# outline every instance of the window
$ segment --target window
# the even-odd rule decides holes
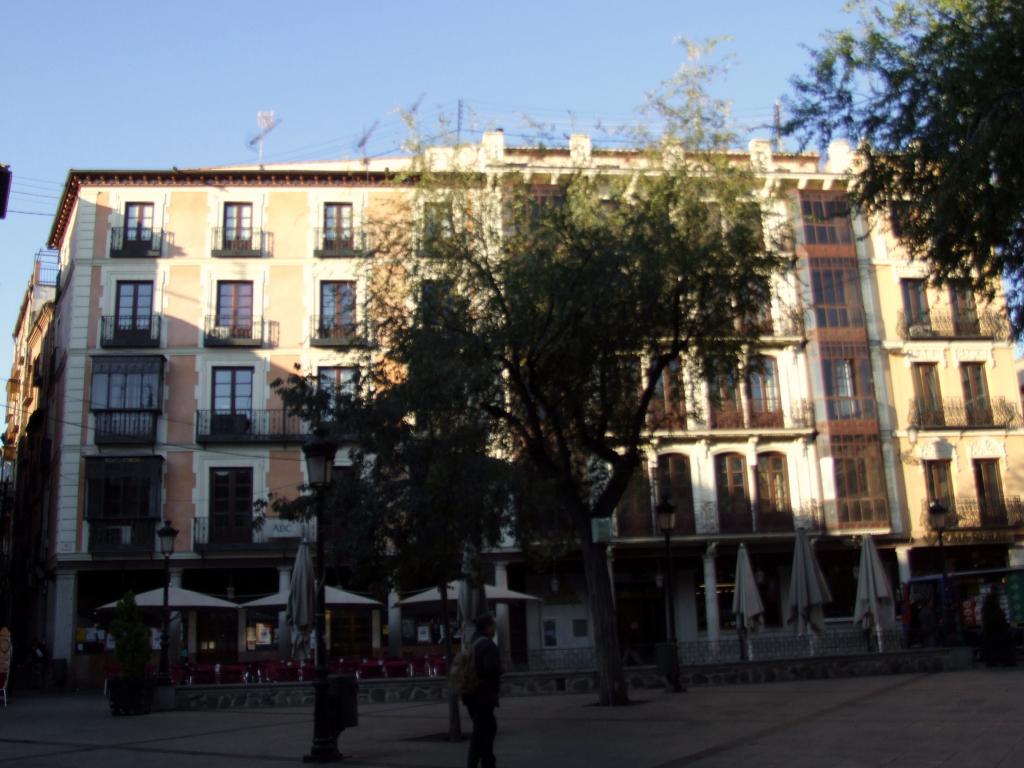
[[[122,357],[105,356],[101,358],[94,358],[92,362],[91,405],[93,411],[136,410],[159,410],[162,399],[162,384],[163,358],[159,356],[144,356]]]
[[[934,501],[939,501],[949,510],[953,511],[953,496],[950,466],[950,461],[946,460],[924,461],[927,498],[929,502]]]
[[[224,367],[213,369],[213,410],[217,415],[238,414],[248,414],[252,411],[253,397],[254,369],[245,367]]]
[[[429,256],[436,249],[440,249],[444,242],[450,239],[454,231],[452,206],[446,202],[430,202],[423,205],[423,252]],[[434,255],[441,255],[438,251]]]
[[[353,247],[353,226],[352,205],[348,203],[329,203],[324,205],[324,226],[323,237],[324,247],[328,249],[349,249]]]
[[[247,336],[251,334],[253,326],[253,283],[246,281],[218,281],[217,286],[217,299],[216,326],[229,329],[231,336]]]
[[[325,281],[320,283],[320,293],[321,315],[319,329],[322,336],[348,336],[355,333],[356,325],[356,286],[354,281]]]
[[[751,414],[755,426],[772,427],[779,427],[783,426],[777,366],[775,359],[768,357],[759,357],[753,361],[748,379]]]
[[[732,372],[718,375],[710,384],[712,405],[711,412],[711,427],[716,428],[742,428],[744,425],[738,385],[736,375]]]
[[[153,238],[153,216],[154,206],[150,203],[127,203],[125,211],[125,221],[124,242],[152,243]]]
[[[250,543],[252,539],[253,507],[253,470],[249,468],[216,468],[211,470],[210,480],[211,496],[209,516],[210,520],[209,543]]]
[[[939,427],[945,424],[939,381],[936,364],[912,364],[912,374],[915,400],[913,412],[916,420],[916,426],[931,427]]]
[[[760,512],[790,512],[790,482],[786,470],[785,457],[781,454],[758,454],[758,506]]]
[[[982,525],[986,522],[996,522],[1001,519],[1005,521],[1005,510],[998,464],[998,460],[994,459],[974,460],[974,474],[977,497]]]
[[[680,454],[663,454],[658,456],[657,472],[658,476],[658,489],[659,500],[669,496],[676,509],[677,517],[676,532],[694,534],[695,526],[691,471],[687,456]]]
[[[716,487],[720,524],[723,531],[736,530],[748,530],[750,526],[749,499],[746,459],[740,454],[731,453],[715,456]]]
[[[985,376],[983,363],[962,363],[960,367],[961,380],[968,425],[991,425],[993,420]]]
[[[616,515],[619,536],[642,535],[651,535],[652,530],[650,483],[646,467],[641,466],[636,469],[618,506]]]
[[[118,281],[116,287],[116,329],[120,331],[128,331],[149,330],[152,322],[153,298],[153,285],[151,281]]]
[[[914,335],[913,326],[929,326],[929,311],[924,279],[903,279],[901,283],[902,296],[905,316],[909,329],[910,335]]]
[[[852,243],[852,233],[849,218],[848,204],[845,198],[825,193],[814,193],[802,192],[801,197],[801,210],[803,218],[803,227],[805,242],[809,245],[831,245]]]
[[[860,435],[832,435],[831,443],[838,521],[840,525],[855,525],[867,522],[880,523],[887,521],[888,511],[880,446],[876,437]]]
[[[649,411],[654,426],[658,427],[664,424],[685,427],[685,408],[684,385],[682,373],[682,365],[680,359],[674,359],[663,369],[662,374],[655,387],[650,404]]]
[[[359,378],[359,369],[355,367],[319,367],[318,372],[319,385],[322,390],[331,392],[341,396],[353,396],[357,394]]]
[[[875,414],[875,402],[871,394],[871,372],[867,349],[865,345],[828,343],[821,345],[822,371],[826,400],[828,420],[836,420],[874,418]]]
[[[162,459],[157,457],[121,458],[111,459],[88,456],[86,460],[86,473],[87,492],[85,516],[89,519],[159,519],[160,491],[162,483]]]
[[[863,314],[858,282],[858,272],[850,259],[818,259],[811,265],[811,283],[816,325],[822,328],[843,328],[863,326]]]
[[[899,238],[903,237],[908,219],[911,211],[910,206],[908,201],[893,201],[889,207],[889,217],[890,229],[894,237]]]
[[[950,292],[950,301],[954,326],[954,331],[957,336],[967,335],[971,336],[978,335],[980,331],[979,319],[974,295],[969,286],[964,287],[951,287]]]
[[[226,203],[224,207],[224,214],[223,247],[227,249],[248,250],[252,248],[252,205],[248,203]]]

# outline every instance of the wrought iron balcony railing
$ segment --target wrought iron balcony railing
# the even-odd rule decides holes
[[[776,504],[768,500],[760,500],[755,504],[742,500],[732,502],[704,504],[698,534],[756,534],[791,533],[798,527],[820,531],[824,526],[824,518],[820,505],[811,502],[794,509],[789,503]]]
[[[282,409],[275,410],[244,410],[229,411],[203,410],[197,411],[196,442],[204,444],[215,443],[250,443],[255,442],[278,443],[301,442],[306,438],[309,432],[308,425],[297,416]]]
[[[947,511],[947,521],[946,530],[985,530],[1019,528],[1024,526],[1024,503],[1018,495],[1000,499],[983,500],[972,497],[958,497],[954,499],[939,499]],[[929,501],[925,500],[922,504],[921,518],[925,526],[931,529],[928,511]]]
[[[255,258],[264,256],[269,252],[271,239],[269,234],[261,230],[249,228],[242,228],[226,229],[222,227],[215,227],[212,232],[211,255],[215,257],[232,257]]]
[[[1021,416],[1015,404],[1005,398],[1000,397],[984,401],[943,400],[940,404],[917,400],[912,401],[908,420],[910,427],[922,429],[956,429],[1013,428],[1021,425]]]
[[[231,317],[214,315],[205,317],[204,336],[204,345],[208,347],[221,346],[244,346],[257,347],[263,345],[264,335],[264,321],[259,317]]]
[[[714,429],[729,430],[806,429],[814,426],[814,415],[813,406],[808,400],[798,400],[790,404],[788,410],[779,402],[756,399],[750,399],[749,404],[749,416],[731,404],[720,406],[711,405],[709,409],[709,428]]]
[[[365,232],[357,228],[327,228],[317,227],[315,233],[317,246],[314,250],[314,256],[321,258],[333,258],[356,257],[369,255],[369,248],[368,239]]]
[[[100,343],[103,348],[139,348],[158,347],[160,343],[161,327],[161,315],[143,315],[141,316],[102,316],[101,321],[101,336]]]
[[[199,552],[278,548],[294,547],[299,541],[305,540],[311,542],[316,541],[317,529],[316,520],[301,521],[276,518],[265,518],[260,525],[254,522],[247,526],[228,525],[217,518],[203,517],[192,520],[192,534],[193,550]]]
[[[146,257],[160,257],[163,237],[161,232],[148,228],[135,228],[113,227],[111,231],[111,238],[110,257],[115,258]]]
[[[989,339],[999,341],[1008,340],[1010,337],[1008,321],[1001,314],[991,310],[955,313],[930,310],[927,314],[909,315],[903,311],[898,312],[897,323],[897,331],[900,337],[905,340],[950,339]]]
[[[88,545],[90,553],[122,553],[131,552],[144,553],[153,552],[155,548],[155,533],[158,520],[150,518],[88,518],[89,528]]]
[[[345,323],[335,316],[314,315],[311,319],[310,342],[316,346],[348,347],[355,346],[364,346],[367,342],[366,333],[361,333],[357,323]]]
[[[149,410],[118,410],[114,411],[98,411],[94,413],[95,421],[95,445],[127,445],[131,444],[150,445],[155,443],[159,413]]]

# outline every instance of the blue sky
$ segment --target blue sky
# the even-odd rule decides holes
[[[11,165],[15,178],[8,217],[0,223],[0,365],[6,371],[11,357],[10,333],[36,250],[45,244],[59,192],[69,168],[163,168],[252,162],[257,155],[246,143],[255,133],[258,110],[274,110],[280,125],[265,140],[266,162],[359,156],[359,139],[368,134],[367,153],[392,153],[401,143],[405,131],[395,110],[419,102],[424,121],[442,112],[454,116],[462,99],[465,139],[491,127],[503,127],[511,142],[531,131],[523,115],[550,125],[555,135],[632,121],[645,93],[678,68],[684,54],[673,40],[730,36],[719,50],[733,58],[731,71],[713,90],[731,103],[740,126],[766,137],[774,101],[786,91],[789,77],[805,69],[808,58],[800,45],[816,43],[822,31],[848,25],[841,0],[790,0],[781,4],[744,0],[636,0],[632,3],[521,0],[517,3],[447,0],[423,2],[181,0],[127,4],[100,0],[8,0],[0,5],[4,77],[0,100],[0,162]]]

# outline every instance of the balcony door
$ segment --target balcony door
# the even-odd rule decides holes
[[[216,327],[221,328],[227,328],[231,338],[251,338],[253,326],[253,283],[249,281],[219,281],[217,285],[217,296]]]
[[[680,534],[691,535],[695,533],[695,519],[690,462],[683,454],[661,454],[657,463],[659,499],[670,498],[675,507],[677,513],[675,532]]]
[[[784,454],[775,452],[758,454],[757,461],[758,504],[758,529],[763,531],[778,530],[793,530],[793,520],[789,496],[787,462]]]
[[[252,246],[252,205],[248,203],[226,203],[224,207],[223,248],[233,250],[250,250]]]
[[[936,363],[922,364],[914,363],[912,367],[912,373],[915,401],[914,414],[916,418],[916,425],[927,428],[943,426],[944,422],[941,393]]]
[[[927,497],[929,502],[936,501],[940,502],[945,508],[951,512],[955,511],[950,465],[950,461],[946,460],[924,461]]]
[[[1001,526],[1006,524],[1006,513],[1000,476],[998,459],[983,459],[974,461],[974,474],[981,526]]]
[[[254,369],[246,367],[213,368],[213,381],[211,431],[216,435],[247,434],[251,431],[253,415],[253,397]]]
[[[356,324],[355,310],[356,298],[355,283],[351,281],[323,281],[321,285],[321,311],[320,330],[322,335],[332,337],[350,335],[354,333]]]
[[[325,248],[334,249],[353,248],[352,205],[347,203],[327,203],[324,208],[324,226],[323,239]]]
[[[779,428],[783,426],[783,422],[777,365],[775,359],[768,357],[761,357],[756,360],[748,377],[751,417],[755,427],[772,427]]]
[[[921,326],[927,327],[929,323],[929,311],[925,286],[925,281],[920,279],[906,279],[901,281],[901,285],[905,316],[908,327]]]
[[[152,243],[153,237],[153,220],[154,206],[150,203],[127,203],[125,211],[125,218],[124,239],[125,243],[136,243],[145,244]]]
[[[970,336],[977,335],[980,330],[977,308],[974,295],[969,287],[951,287],[950,292],[950,301],[954,326],[954,331],[957,336]]]
[[[211,491],[209,544],[247,544],[252,542],[253,506],[253,470],[249,468],[211,468],[210,486]]]
[[[153,310],[153,283],[149,281],[118,281],[116,299],[116,331],[120,333],[148,332],[151,326]]]
[[[731,453],[715,456],[716,484],[720,531],[725,532],[736,532],[751,531],[751,522],[746,460],[741,454]]]
[[[962,363],[960,367],[961,381],[968,421],[968,425],[992,425],[992,413],[984,370],[984,363]]]

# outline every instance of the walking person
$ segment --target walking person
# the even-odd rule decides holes
[[[472,659],[478,680],[478,684],[475,693],[463,695],[463,701],[474,725],[468,753],[467,768],[495,768],[496,762],[493,746],[497,730],[497,724],[494,711],[499,705],[500,678],[502,674],[499,650],[493,639],[496,632],[496,623],[493,616],[488,613],[480,616],[473,622],[476,630],[472,647]]]

